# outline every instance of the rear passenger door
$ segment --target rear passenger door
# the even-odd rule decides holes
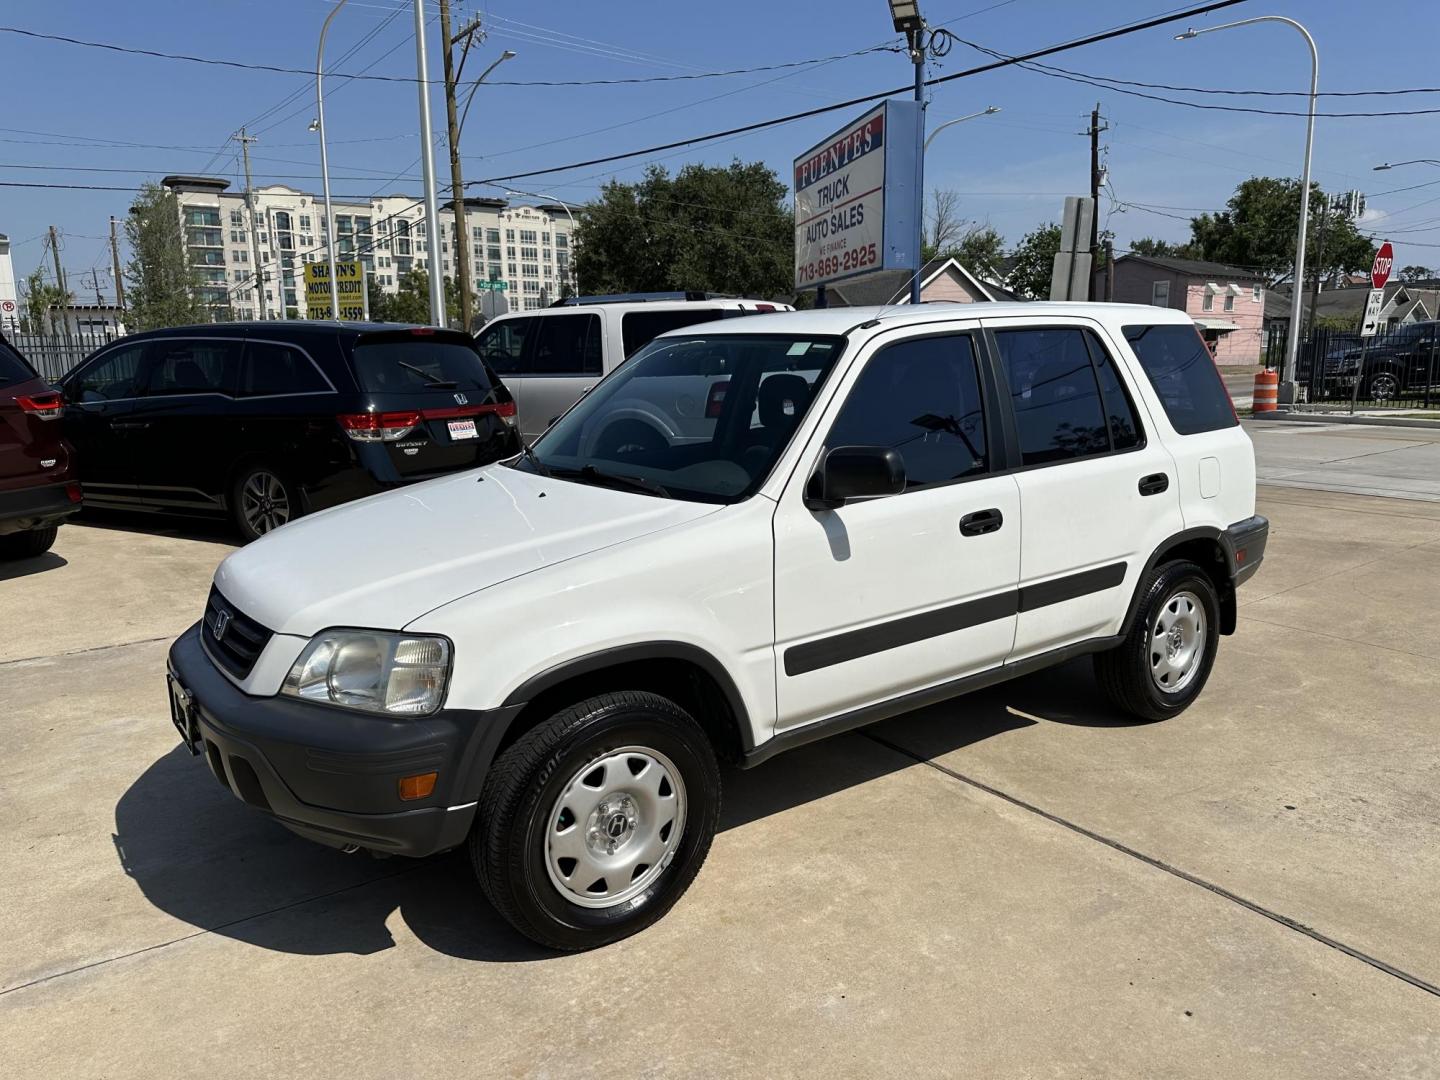
[[[526,380],[524,396],[518,408],[521,432],[531,442],[598,381],[602,374],[602,333],[601,316],[593,311],[569,314],[554,314],[537,317],[526,347],[522,370]]]
[[[1153,432],[1115,362],[1115,347],[1094,324],[1077,320],[1052,320],[1041,326],[1003,319],[986,322],[1005,399],[1009,402],[1007,433],[1024,522],[1020,545],[1020,596],[1012,661],[1119,630],[1145,562],[1161,542],[1183,528],[1174,460]]]

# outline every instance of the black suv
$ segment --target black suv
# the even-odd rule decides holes
[[[76,451],[88,505],[173,513],[228,514],[249,540],[304,514],[398,485],[488,463],[519,452],[514,403],[505,387],[482,360],[468,334],[439,329],[378,323],[256,322],[169,328],[126,337],[89,357],[63,378],[65,432]]]

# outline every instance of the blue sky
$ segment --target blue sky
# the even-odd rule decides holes
[[[1121,249],[1139,235],[1185,239],[1190,212],[1221,207],[1238,182],[1253,174],[1298,176],[1304,129],[1303,118],[1199,111],[1010,69],[938,86],[929,105],[930,125],[995,104],[1002,113],[956,127],[939,136],[927,159],[927,186],[955,189],[967,219],[992,223],[1012,245],[1034,225],[1057,218],[1065,194],[1083,194],[1089,182],[1085,121],[1097,99],[1112,128],[1104,135],[1111,187],[1101,210]],[[252,148],[256,179],[318,190],[318,149],[307,127],[313,113],[312,83],[303,76],[244,71],[111,53],[0,34],[0,64],[10,91],[0,134],[0,180],[128,186],[172,172],[207,172],[239,179],[238,149],[226,136],[247,122],[262,140]],[[637,0],[477,0],[457,5],[458,21],[479,15],[489,34],[466,66],[473,76],[507,48],[518,53],[492,80],[610,79],[753,67],[848,53],[892,40],[885,0],[832,0],[831,4],[641,2]],[[538,169],[664,142],[901,85],[911,76],[903,56],[882,52],[799,68],[723,78],[607,88],[481,87],[462,140],[467,179]],[[32,2],[8,6],[0,23],[152,49],[308,69],[330,0],[135,0],[129,3]],[[1328,190],[1362,189],[1370,196],[1367,223],[1396,242],[1397,262],[1440,266],[1440,169],[1423,166],[1372,173],[1374,163],[1440,155],[1440,115],[1317,121],[1315,177]],[[1371,8],[1293,0],[1252,0],[1196,24],[1278,13],[1306,21],[1320,46],[1322,91],[1435,86],[1440,14],[1432,0],[1400,0]],[[1304,89],[1309,59],[1298,35],[1271,24],[1175,42],[1166,27],[1063,54],[1048,61],[1074,70],[1148,82],[1265,90]],[[327,82],[332,188],[342,194],[418,192],[417,98],[413,84]],[[1045,0],[921,0],[927,18],[987,47],[1014,54],[1175,9],[1161,0],[1100,0],[1089,5]],[[127,192],[0,188],[0,230],[12,237],[17,276],[35,268],[45,227],[57,225],[71,282],[98,266],[108,296],[107,222],[130,204]],[[414,76],[413,15],[403,0],[352,0],[331,25],[327,69]],[[841,125],[857,108],[656,157],[664,165],[763,159],[784,176],[793,156]],[[569,201],[583,200],[608,178],[635,179],[649,158],[515,182]],[[1321,112],[1440,107],[1437,95],[1322,99]],[[958,72],[986,58],[958,43],[930,74]],[[1300,109],[1303,98],[1201,98],[1212,103]],[[439,77],[438,30],[431,24],[432,77]],[[436,126],[444,120],[441,94],[434,93]],[[347,60],[341,56],[373,31],[373,37]]]

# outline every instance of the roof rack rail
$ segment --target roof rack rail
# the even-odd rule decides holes
[[[604,294],[565,297],[553,302],[550,307],[614,303],[635,303],[665,301],[702,301],[718,299],[739,299],[733,295],[696,291],[670,291],[666,292],[641,292]]]

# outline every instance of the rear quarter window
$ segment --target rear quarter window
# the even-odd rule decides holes
[[[1178,324],[1124,326],[1123,332],[1157,395],[1174,429],[1182,436],[1237,426],[1238,421],[1213,359],[1196,329]]]

